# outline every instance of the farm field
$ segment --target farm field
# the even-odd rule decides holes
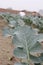
[[[39,16],[41,17],[29,15],[28,16],[24,15],[25,16],[20,16],[20,14],[15,14],[5,13],[1,13],[0,16],[0,65],[36,65],[33,63],[40,63],[40,65],[43,65],[43,17]],[[16,64],[14,63],[19,62]],[[35,58],[35,62],[34,60]]]

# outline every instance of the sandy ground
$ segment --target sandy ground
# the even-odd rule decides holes
[[[0,33],[0,65],[4,65],[11,64],[10,59],[12,56],[13,47],[10,39],[9,38],[5,38],[3,37],[1,31]],[[10,41],[9,42],[9,40],[10,40]]]

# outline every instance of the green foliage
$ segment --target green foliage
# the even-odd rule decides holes
[[[27,17],[28,18],[23,18],[23,22],[24,21],[26,25],[31,25],[32,24],[32,20],[31,19]]]
[[[9,36],[13,36],[14,32],[14,29],[9,27],[5,27],[3,30],[3,36],[8,37]]]
[[[16,57],[21,59],[21,62],[20,63],[16,63],[14,65],[31,65],[31,63],[42,63],[43,62],[43,50],[42,47],[40,43],[43,40],[43,34],[38,34],[38,31],[36,29],[38,29],[39,30],[39,33],[40,33],[40,30],[42,32],[43,31],[43,18],[39,18],[37,16],[33,17],[33,16],[24,16],[24,17],[21,17],[19,14],[16,15],[14,14],[14,15],[9,13],[6,13],[6,14],[2,14],[2,17],[7,20],[8,23],[8,26],[4,28],[3,28],[3,34],[5,37],[8,37],[8,36],[13,36],[13,38],[12,38],[12,43],[15,45],[15,48],[13,53],[14,53],[14,54]],[[33,27],[31,25],[34,24],[37,27],[33,29]],[[40,54],[40,56],[37,57],[37,56],[34,55]],[[23,59],[27,61],[23,61]],[[28,25],[28,26],[27,26]],[[22,61],[23,61],[23,62]]]
[[[27,65],[30,63],[30,59],[33,63],[38,63],[43,62],[43,61],[41,57],[42,56],[36,57],[31,54],[38,53],[43,53],[42,47],[40,43],[40,39],[43,39],[43,34],[38,34],[36,35],[34,30],[30,27],[26,26],[22,26],[24,27],[18,27],[14,34],[13,41],[13,42],[16,47],[14,51],[14,55],[19,58],[26,59],[29,61],[25,63],[27,63]]]
[[[33,24],[37,25],[36,26],[39,30],[43,30],[43,19],[41,18],[35,17],[31,20],[33,20]]]

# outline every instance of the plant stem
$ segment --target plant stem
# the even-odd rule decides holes
[[[29,57],[30,59],[29,54],[29,53],[27,44],[26,43],[26,48],[28,60],[29,62]]]
[[[27,56],[28,64],[26,65],[32,65],[30,59],[30,53],[28,47],[28,45],[25,37],[26,46]]]
[[[28,48],[28,46],[26,42],[26,47],[27,55],[28,65],[29,65],[30,61],[29,53]]]

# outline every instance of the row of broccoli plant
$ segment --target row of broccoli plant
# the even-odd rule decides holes
[[[29,25],[38,29],[40,30],[38,31],[43,33],[43,18],[40,17],[40,18],[37,16],[35,16],[35,17],[31,15],[27,16],[26,15],[23,17],[22,17],[18,14],[13,14],[7,13],[3,13],[2,16],[5,20],[6,19],[10,27],[14,27],[12,26],[19,24],[19,25],[23,25],[25,23],[27,25]],[[22,22],[21,23],[21,21],[22,21]]]
[[[43,34],[39,34],[37,30],[33,29],[33,27],[31,26],[32,24],[35,23],[35,26],[37,23],[38,27],[35,27],[39,29],[40,26],[40,22],[42,22],[43,23],[42,21],[43,21],[43,19],[37,17],[33,17],[33,16],[24,16],[24,17],[22,17],[20,15],[17,15],[16,16],[14,15],[14,16],[10,17],[11,18],[13,17],[14,19],[11,19],[9,20],[9,17],[8,17],[9,22],[8,22],[8,27],[6,27],[3,29],[3,34],[4,36],[12,36],[12,42],[13,42],[13,44],[15,45],[15,48],[13,53],[14,53],[14,56],[16,56],[17,58],[20,58],[21,61],[19,63],[15,63],[14,65],[31,65],[35,63],[42,63],[43,62],[43,49],[42,48],[43,48],[43,46],[42,47],[40,43],[41,43],[41,41],[43,41]],[[38,54],[38,56],[36,56]],[[5,16],[6,17],[7,15]],[[26,25],[29,24],[29,25]],[[41,26],[42,27],[42,25]],[[9,15],[8,15],[9,16]],[[36,22],[36,23],[35,22]],[[43,30],[43,29],[42,29]]]

